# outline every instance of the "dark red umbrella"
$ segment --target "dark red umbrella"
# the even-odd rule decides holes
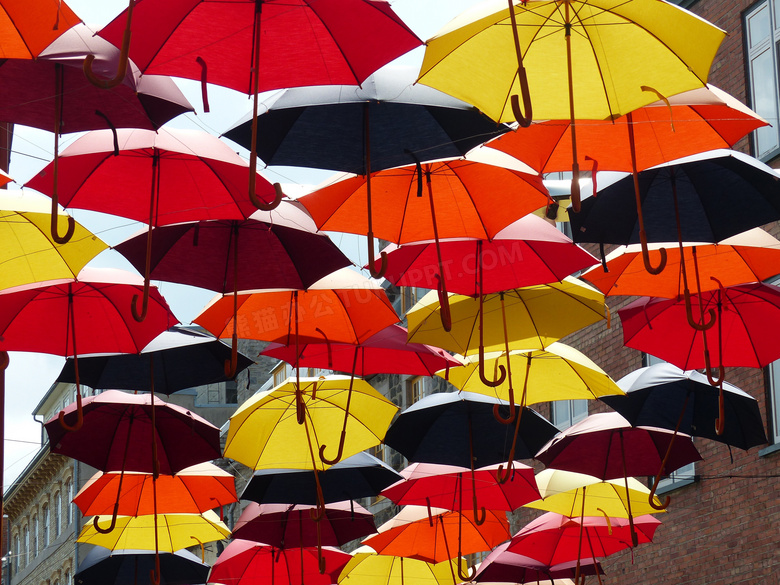
[[[551,512],[542,515],[528,524],[512,537],[506,550],[530,557],[548,565],[553,565],[579,560],[603,558],[632,546],[631,530],[626,519],[597,517],[572,518]],[[650,515],[644,515],[636,518],[634,522],[639,543],[651,542],[655,532],[662,522]]]
[[[506,482],[499,484],[498,479],[498,464],[483,467],[473,470],[460,466],[429,463],[413,463],[400,472],[404,478],[382,491],[382,495],[400,505],[425,505],[459,511],[463,511],[464,507],[472,506],[475,519],[479,517],[484,518],[485,509],[511,511],[541,497],[535,482],[533,468],[516,461],[512,464],[512,472]],[[478,502],[483,507],[478,515]]]
[[[324,505],[324,517],[317,520],[312,519],[312,513],[317,511],[317,505],[271,504],[260,504],[252,502],[245,508],[235,525],[232,534],[233,538],[255,541],[282,549],[323,546],[340,546],[354,540],[376,532],[373,516],[370,512],[355,502],[346,501]]]
[[[219,139],[205,132],[189,130],[161,129],[157,132],[137,129],[120,129],[115,133],[109,130],[92,131],[78,139],[59,155],[59,195],[63,206],[104,212],[148,223],[147,248],[144,295],[140,311],[132,304],[133,316],[142,321],[146,315],[148,297],[153,228],[180,222],[207,219],[244,220],[256,210],[247,196],[245,186],[249,172],[247,163]],[[54,162],[50,164],[28,182],[28,186],[51,196],[55,193]],[[260,177],[257,184],[264,185],[260,196],[273,198],[274,188]]]
[[[665,429],[652,427],[634,427],[621,415],[615,412],[593,414],[559,433],[534,456],[549,468],[591,475],[603,480],[625,478],[626,490],[628,494],[628,477],[656,475],[656,481],[649,498],[652,498],[660,477],[693,462],[702,460],[690,436]],[[633,521],[629,497],[628,521],[633,531]]]
[[[526,215],[503,229],[490,239],[464,238],[443,239],[439,241],[446,289],[450,292],[475,297],[480,294],[480,267],[482,271],[482,294],[488,294],[510,289],[559,281],[578,271],[596,264],[598,260],[542,218],[532,215]],[[395,285],[438,289],[438,260],[435,242],[431,240],[400,245],[391,244],[386,247],[388,267],[384,277]]]
[[[213,565],[208,582],[226,585],[278,585],[283,582],[289,585],[330,585],[336,582],[341,571],[350,559],[350,555],[332,547],[325,547],[322,551],[327,569],[324,573],[320,573],[316,547],[297,549],[280,549],[267,545],[239,539],[230,542]]]
[[[461,365],[462,361],[439,348],[422,344],[407,342],[407,329],[397,325],[390,325],[357,345],[340,343],[311,343],[300,345],[297,352],[294,345],[269,344],[260,354],[283,360],[294,365],[327,369],[363,376],[381,373],[432,376],[438,371]]]

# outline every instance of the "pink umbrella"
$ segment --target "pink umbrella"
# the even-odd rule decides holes
[[[351,373],[358,376],[364,376],[381,373],[432,376],[438,371],[461,365],[462,361],[439,348],[422,344],[407,342],[407,329],[398,325],[390,325],[357,345],[325,342],[299,345],[297,352],[295,346],[271,343],[260,354],[283,360],[298,367],[313,367]]]

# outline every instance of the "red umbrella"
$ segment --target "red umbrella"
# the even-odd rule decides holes
[[[267,545],[239,539],[235,539],[229,543],[212,567],[208,582],[226,585],[278,585],[283,582],[289,585],[330,585],[336,582],[341,571],[350,559],[350,555],[332,547],[325,547],[322,551],[327,569],[321,575],[316,547],[297,549],[280,549]]]
[[[280,193],[270,206],[263,205],[255,193],[256,148],[258,95],[262,91],[300,86],[343,84],[359,84],[374,71],[422,43],[383,0],[242,0],[226,2],[212,0],[140,1],[131,0],[127,10],[104,28],[99,34],[118,46],[121,35],[123,61],[115,78],[107,83],[92,74],[90,57],[84,63],[85,73],[92,82],[101,85],[116,84],[121,78],[128,54],[146,74],[162,74],[201,80],[204,110],[209,112],[206,85],[207,81],[238,90],[254,97],[250,165],[249,196],[259,209],[275,208],[281,198]],[[130,47],[131,20],[135,8],[135,31],[143,41]]]
[[[404,479],[382,490],[382,494],[397,504],[404,505],[423,505],[439,507],[450,510],[463,511],[464,502],[471,500],[475,519],[479,524],[478,516],[485,517],[485,509],[511,511],[541,497],[535,482],[533,468],[515,460],[509,479],[503,483],[498,482],[498,464],[490,465],[473,470],[461,466],[427,463],[413,463],[400,472]],[[477,502],[483,506],[479,515]]]
[[[200,219],[246,219],[255,209],[243,188],[249,172],[247,163],[219,139],[205,132],[189,130],[161,129],[157,132],[137,129],[120,129],[115,133],[109,130],[92,131],[78,139],[59,155],[58,171],[60,180],[59,193],[63,206],[94,210],[148,222],[147,250],[144,293],[141,311],[132,303],[134,318],[143,320],[147,311],[153,227]],[[28,182],[29,186],[51,196],[55,195],[54,162],[50,164]],[[274,190],[270,183],[260,178],[263,189],[262,196],[271,197]]]
[[[482,268],[482,294],[489,294],[509,289],[560,281],[568,275],[597,264],[598,260],[545,220],[534,215],[526,215],[486,240],[474,238],[454,238],[440,240],[444,278],[447,291],[474,297],[480,294],[479,272]],[[433,240],[398,245],[392,244],[386,247],[388,267],[384,277],[395,285],[434,289],[438,287],[437,251]]]
[[[366,376],[380,373],[431,376],[440,370],[462,365],[462,361],[439,348],[422,344],[407,342],[407,329],[397,325],[390,325],[356,345],[343,343],[310,343],[299,346],[297,352],[295,346],[271,343],[260,354],[283,360],[296,366],[328,369],[340,372],[349,372],[357,376]]]
[[[373,516],[370,512],[355,502],[348,501],[328,504],[324,505],[324,517],[314,520],[310,514],[317,511],[317,506],[309,505],[249,503],[234,526],[232,537],[266,544],[281,549],[286,549],[319,546],[339,546],[376,532]]]
[[[549,565],[553,565],[578,560],[602,558],[630,547],[633,539],[626,519],[597,517],[571,518],[549,511],[528,524],[512,537],[506,550],[533,558]],[[661,522],[651,515],[643,515],[635,519],[634,524],[637,530],[639,544],[651,542],[655,532]]]

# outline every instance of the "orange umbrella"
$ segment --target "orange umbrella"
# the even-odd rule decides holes
[[[197,514],[238,501],[235,485],[235,477],[211,463],[203,463],[186,468],[174,475],[160,474],[157,478],[157,505],[161,513],[178,513]],[[115,505],[119,505],[117,515],[134,516],[152,514],[154,510],[153,478],[151,473],[133,472],[125,472],[123,479],[120,473],[112,472],[98,472],[82,487],[73,500],[84,516],[112,515]],[[117,485],[121,482],[122,488],[117,501]]]
[[[490,550],[509,538],[510,534],[505,512],[488,510],[484,522],[478,526],[472,514],[422,506],[406,506],[393,518],[378,528],[378,533],[363,540],[363,544],[368,545],[380,554],[412,558],[433,563],[445,561],[468,554]],[[461,575],[461,579],[468,581],[473,575]]]
[[[652,275],[645,272],[639,244],[620,246],[605,258],[607,271],[598,265],[580,276],[592,284],[606,295],[644,296],[672,298],[684,295],[683,287],[687,281],[698,282],[698,292],[718,291],[720,284],[726,286],[767,280],[780,272],[780,242],[761,228],[755,228],[721,241],[717,244],[686,242],[679,246],[679,242],[651,244],[649,248],[651,259],[658,256],[658,248],[668,246],[667,268],[662,275]],[[681,262],[681,250],[685,256]]]

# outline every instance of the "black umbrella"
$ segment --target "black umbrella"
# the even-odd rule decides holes
[[[633,426],[649,426],[675,430],[692,436],[706,438],[745,450],[768,443],[758,403],[753,397],[731,384],[723,383],[725,417],[732,421],[719,436],[716,431],[716,420],[719,416],[719,388],[709,384],[706,376],[694,370],[684,371],[670,363],[661,363],[636,370],[618,381],[618,385],[625,391],[625,395],[604,396],[599,399],[624,416]]]
[[[368,209],[369,267],[373,276],[378,279],[384,271],[375,272],[371,215],[370,184],[371,172],[438,159],[460,157],[473,148],[509,130],[507,125],[497,123],[472,106],[427,86],[415,84],[416,72],[410,68],[383,68],[367,78],[361,86],[330,86],[291,88],[272,95],[263,105],[267,111],[257,118],[256,145],[252,145],[252,120],[248,118],[227,131],[224,136],[247,148],[256,147],[258,156],[268,165],[302,166],[355,173],[368,177]],[[418,179],[418,193],[422,194],[422,174],[421,169]]]
[[[325,503],[336,502],[376,496],[385,488],[394,483],[403,479],[401,475],[386,464],[375,457],[366,453],[359,453],[341,461],[324,471],[317,472]],[[281,503],[314,505],[318,503],[314,472],[310,470],[290,469],[263,469],[255,471],[240,497],[243,500],[249,500],[261,503]]]
[[[457,465],[469,468],[486,466],[511,460],[510,454],[516,425],[505,425],[497,421],[493,413],[493,407],[497,403],[504,418],[508,418],[510,405],[495,398],[469,392],[432,394],[420,400],[402,412],[389,428],[385,436],[385,444],[400,452],[411,462],[421,462]],[[533,410],[526,407],[522,415],[515,447],[514,459],[531,459],[537,451],[558,432],[557,428]]]
[[[169,394],[188,388],[227,381],[224,365],[231,357],[231,347],[209,335],[181,327],[176,327],[158,336],[140,354],[116,354],[79,357],[79,381],[95,389],[117,389],[149,391],[153,385],[155,392]],[[56,382],[75,383],[74,361],[68,358]],[[255,363],[250,358],[239,353],[237,373]],[[152,381],[151,368],[155,373]]]
[[[74,575],[76,585],[135,585],[148,581],[150,572],[155,567],[155,552],[146,550],[112,550],[101,547],[94,547],[87,554]],[[197,585],[206,583],[210,567],[189,551],[185,549],[171,553],[163,552],[159,553],[160,571],[160,585]]]

